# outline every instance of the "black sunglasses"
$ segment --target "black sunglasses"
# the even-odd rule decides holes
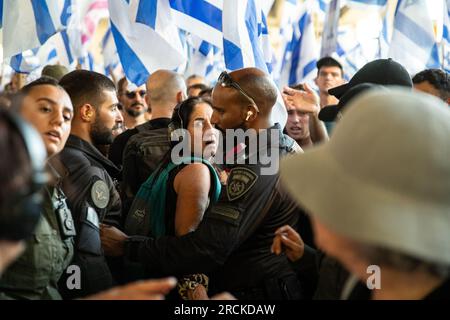
[[[128,92],[130,91],[125,92],[125,96],[126,94],[127,98],[132,99],[136,98],[137,93],[139,93],[140,96],[143,97],[145,96],[147,92],[145,90],[141,90],[139,91],[134,91]]]
[[[222,86],[223,87],[232,87],[236,89],[254,105],[257,112],[259,112],[259,110],[253,98],[244,91],[237,82],[234,81],[229,74],[225,71],[223,71],[220,75],[218,79],[218,84]]]

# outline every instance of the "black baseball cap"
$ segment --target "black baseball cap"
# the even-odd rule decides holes
[[[383,86],[371,83],[362,83],[353,87],[344,94],[339,101],[338,105],[330,105],[325,107],[320,111],[318,116],[321,121],[330,122],[335,121],[337,116],[339,112],[342,112],[345,107],[349,104],[349,102],[362,93],[372,89],[380,89],[384,88]]]
[[[348,83],[328,90],[328,93],[340,99],[348,90],[357,85],[363,83],[372,83],[382,85],[394,85],[412,88],[413,84],[412,83],[411,77],[405,68],[400,64],[390,58],[386,59],[380,59],[372,61],[363,66],[352,78]]]

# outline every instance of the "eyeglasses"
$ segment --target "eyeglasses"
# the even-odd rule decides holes
[[[145,90],[142,90],[138,91],[134,91],[128,92],[130,91],[125,92],[125,96],[126,94],[127,98],[132,99],[136,98],[136,95],[139,93],[140,96],[143,97],[145,96],[147,92]]]
[[[229,74],[225,71],[223,71],[220,75],[218,79],[218,84],[222,86],[223,87],[232,87],[236,89],[255,106],[256,111],[259,112],[259,109],[253,98],[244,91],[237,82],[234,81]]]

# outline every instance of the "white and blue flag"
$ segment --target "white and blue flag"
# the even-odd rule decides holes
[[[98,72],[102,73],[103,72],[103,68],[102,68],[95,63],[92,53],[88,52],[85,56],[78,59],[78,64],[81,69],[85,70]]]
[[[264,52],[262,45],[262,18],[261,9],[257,4],[257,0],[228,0],[224,2],[223,13],[223,46],[226,68],[230,70],[234,70],[246,67],[256,67],[268,73],[269,72],[266,59],[267,55]]]
[[[151,73],[159,69],[165,69],[174,70],[186,62],[186,56],[180,40],[178,29],[173,23],[171,16],[169,4],[167,0],[109,0],[109,4],[111,24],[111,28],[122,66],[127,77],[131,82],[138,86],[144,84]]]
[[[317,71],[316,67],[319,51],[314,29],[310,7],[304,6],[299,19],[295,25],[291,41],[287,46],[284,54],[282,72],[280,79],[280,86],[289,85],[293,85],[305,82],[311,82],[316,76]]]
[[[340,12],[341,5],[340,0],[331,0],[328,6],[327,14],[325,19],[324,24],[322,35],[322,42],[320,55],[321,57],[330,56],[337,51],[336,50],[338,39],[338,31]],[[304,5],[308,5],[308,3]]]
[[[427,68],[439,68],[439,50],[436,43],[432,21],[428,12],[428,8],[425,0],[399,0],[395,15],[393,35],[390,46],[389,56],[404,66],[412,76],[413,75]]]
[[[220,74],[225,68],[222,50],[196,36],[191,34],[188,38],[189,48],[190,48],[189,53],[188,65],[185,74],[188,75],[197,74],[203,76],[207,83],[214,83]]]
[[[35,71],[38,71],[48,64],[58,64],[58,58],[56,49],[51,43],[46,43],[45,45],[39,48],[34,49],[25,51],[10,58],[9,63],[10,66],[15,72],[29,74]]]
[[[78,57],[72,49],[70,41],[69,36],[66,30],[62,31],[51,38],[48,42],[52,44],[55,48],[57,52],[59,63],[71,69],[75,68]]]
[[[31,50],[27,50],[22,53],[16,55],[10,58],[10,65],[13,70],[18,73],[23,73],[28,74],[40,67],[41,63],[39,58],[37,54],[38,49]]]
[[[219,48],[223,48],[222,23],[222,16],[223,0],[197,0],[193,1],[177,0],[169,0],[173,19],[178,27]]]
[[[63,29],[67,26],[70,15],[71,0],[3,0],[3,13],[8,13],[3,15],[2,25],[3,27],[3,41],[4,57],[8,58],[28,50],[37,48],[41,46],[52,36]]]
[[[285,49],[292,39],[292,36],[294,28],[294,24],[298,18],[298,10],[300,9],[298,5],[297,0],[285,0],[283,5],[280,24],[280,31],[279,33],[280,45],[276,51],[274,51],[274,62],[273,73],[274,79],[278,84],[283,65],[283,61]]]
[[[443,36],[441,45],[442,47],[442,59],[441,63],[442,67],[445,71],[450,73],[450,0],[446,0],[445,2],[444,0],[444,7],[443,30]]]
[[[111,29],[110,27],[105,34],[102,40],[101,46],[101,50],[103,57],[104,64],[105,70],[114,69],[119,63],[119,58],[114,40]]]

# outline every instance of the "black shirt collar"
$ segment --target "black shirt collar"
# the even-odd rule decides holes
[[[139,129],[147,130],[154,129],[167,128],[172,119],[168,118],[156,118],[158,119],[153,119],[139,126]]]
[[[101,152],[90,143],[74,135],[70,135],[68,139],[65,147],[77,149],[84,153],[90,157],[93,158],[103,166],[110,176],[115,176],[115,174],[119,174],[120,170],[115,166],[113,162],[112,162],[100,153]]]

